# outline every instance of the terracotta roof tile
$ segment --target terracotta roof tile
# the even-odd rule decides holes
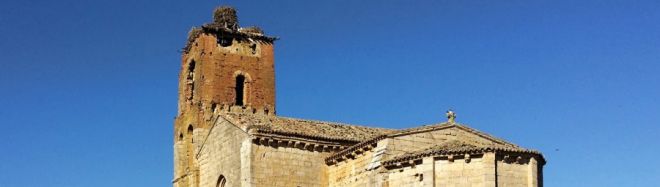
[[[350,141],[355,143],[363,141],[385,134],[391,133],[397,131],[392,129],[378,128],[344,124],[340,123],[301,119],[267,115],[257,115],[241,113],[225,113],[220,115],[242,126],[247,130],[254,129],[262,133],[275,134],[325,140]]]
[[[417,133],[422,132],[431,131],[455,127],[472,133],[500,144],[504,144],[518,147],[514,144],[502,139],[486,133],[480,131],[463,124],[455,123],[448,123],[444,122],[440,123],[431,125],[426,125],[405,129],[400,130],[395,133],[389,134],[389,136],[398,136]]]
[[[403,154],[390,159],[383,162],[384,166],[390,166],[397,163],[406,161],[411,160],[418,159],[429,156],[446,155],[458,154],[473,153],[496,152],[504,152],[519,153],[532,154],[540,156],[542,162],[545,162],[541,153],[535,150],[531,150],[523,148],[517,146],[507,145],[477,145],[462,141],[452,140],[432,147],[414,152]]]

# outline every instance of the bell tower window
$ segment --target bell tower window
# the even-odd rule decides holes
[[[190,100],[193,98],[194,94],[194,88],[195,70],[195,66],[196,64],[194,60],[190,62],[188,68],[186,75],[185,86],[186,84],[186,97],[189,101]]]
[[[190,81],[194,81],[195,67],[195,62],[193,59],[189,64],[188,69],[188,73],[186,77],[187,80]]]
[[[246,102],[245,103],[247,93],[246,90],[246,77],[243,75],[238,75],[237,77],[236,75],[235,94],[235,105],[242,106],[244,106]]]

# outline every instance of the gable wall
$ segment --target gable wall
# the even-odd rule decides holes
[[[250,140],[245,132],[221,118],[211,132],[203,147],[197,162],[200,169],[200,187],[215,187],[220,176],[223,175],[226,179],[226,186],[241,186],[248,177],[243,166],[247,164],[245,161],[246,151],[250,149]]]
[[[400,136],[391,138],[390,143],[387,148],[388,159],[394,156],[421,150],[428,148],[434,145],[437,145],[450,140],[458,140],[472,143],[478,145],[489,145],[498,144],[485,138],[455,127],[426,132],[424,132]]]

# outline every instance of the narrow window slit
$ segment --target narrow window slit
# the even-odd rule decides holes
[[[235,105],[242,106],[246,105],[245,104],[245,94],[246,96],[245,87],[245,76],[241,75],[239,75],[236,77],[235,96]]]

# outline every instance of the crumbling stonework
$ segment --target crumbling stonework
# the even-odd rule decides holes
[[[181,72],[179,76],[179,109],[174,123],[174,187],[218,187],[233,186],[276,187],[376,187],[422,186],[487,187],[505,186],[522,187],[539,187],[543,185],[542,169],[546,159],[537,151],[526,149],[456,122],[455,112],[447,111],[448,122],[398,130],[275,116],[275,84],[273,46],[276,38],[267,36],[259,27],[240,27],[235,9],[228,7],[219,7],[214,13],[214,21],[191,30],[182,55]]]

